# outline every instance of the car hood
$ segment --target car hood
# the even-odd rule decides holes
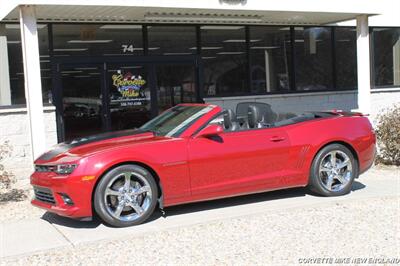
[[[161,141],[169,138],[160,136],[156,136],[151,132],[140,130],[126,130],[122,131],[111,132],[75,139],[69,142],[64,142],[55,146],[50,150],[39,157],[35,162],[35,164],[50,164],[53,162],[70,162],[95,153],[111,149],[145,143]]]

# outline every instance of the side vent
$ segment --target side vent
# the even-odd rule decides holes
[[[296,166],[297,169],[301,169],[303,167],[306,156],[310,148],[310,146],[308,145],[304,146],[300,149],[299,155]]]

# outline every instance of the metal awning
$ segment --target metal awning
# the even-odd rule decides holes
[[[170,1],[161,1],[151,0],[143,1],[137,0],[125,1],[121,0],[107,1],[101,0],[84,2],[80,1],[64,1],[56,0],[50,1],[14,1],[14,4],[4,8],[0,14],[0,18],[3,17],[2,21],[8,22],[19,21],[19,14],[18,5],[35,5],[37,22],[87,22],[110,23],[198,23],[229,24],[310,25],[321,25],[354,19],[358,15],[364,14],[371,15],[376,14],[377,9],[372,13],[371,5],[361,5],[357,6],[351,5],[347,8],[341,6],[346,0],[329,1],[310,0],[304,1],[294,0],[264,1],[254,0],[219,0],[185,1],[180,0]]]

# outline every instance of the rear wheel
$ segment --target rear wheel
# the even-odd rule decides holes
[[[346,194],[351,191],[352,184],[355,178],[358,177],[358,163],[351,151],[346,147],[340,144],[330,144],[319,151],[313,161],[310,174],[309,188],[313,191],[324,196],[337,196]]]
[[[157,185],[154,178],[148,170],[138,165],[122,165],[111,170],[100,180],[96,188],[94,196],[94,203],[95,211],[102,220],[108,224],[118,227],[125,227],[139,224],[145,221],[153,212],[156,206],[158,195]]]

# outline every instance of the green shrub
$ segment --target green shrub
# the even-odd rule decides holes
[[[378,143],[378,153],[377,162],[390,165],[400,165],[400,105],[396,105],[388,110],[382,114],[378,116],[377,127],[376,131],[377,135]]]

